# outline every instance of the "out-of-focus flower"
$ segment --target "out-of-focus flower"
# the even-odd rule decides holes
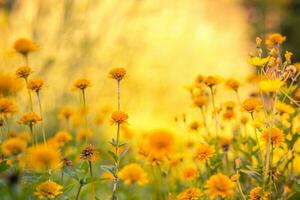
[[[71,140],[72,140],[72,135],[69,133],[65,131],[58,131],[55,135],[54,137],[57,142],[59,146],[63,146],[63,145]]]
[[[256,43],[257,47],[260,47],[262,40],[260,37],[256,37]]]
[[[200,200],[200,198],[203,194],[200,189],[196,188],[189,188],[179,194],[176,198],[176,200]]]
[[[262,67],[269,61],[269,57],[264,58],[256,57],[258,56],[255,56],[248,58],[247,62],[249,62],[247,63],[256,67]]]
[[[9,115],[14,113],[17,112],[17,106],[15,101],[11,99],[7,98],[0,98],[0,114],[5,115]]]
[[[291,114],[295,112],[295,110],[292,106],[287,104],[280,101],[276,101],[275,104],[276,109],[281,112],[284,113]]]
[[[128,118],[128,115],[124,112],[120,111],[116,111],[112,113],[111,118],[111,123],[114,124],[120,124],[126,122]]]
[[[31,78],[33,79],[29,80],[28,85],[28,89],[32,90],[33,91],[38,93],[43,87],[44,85],[44,81],[42,79],[38,78]]]
[[[29,53],[33,51],[36,51],[38,49],[38,45],[32,41],[28,39],[24,38],[19,38],[21,39],[16,40],[13,46],[13,47],[17,52],[21,54],[26,55]]]
[[[80,79],[79,79],[75,81],[74,86],[75,89],[85,90],[86,88],[91,86],[91,82],[87,79],[84,78]]]
[[[120,171],[118,175],[121,180],[124,180],[125,184],[132,184],[136,183],[140,185],[143,185],[148,183],[149,182],[147,173],[144,170],[140,165],[135,163],[131,163],[123,167]]]
[[[118,81],[122,80],[126,75],[126,70],[123,68],[116,68],[112,69],[109,73],[109,77],[113,79],[116,79]]]
[[[16,71],[16,75],[18,78],[22,78],[27,79],[30,74],[32,73],[32,69],[28,66],[23,66],[19,67]]]
[[[16,155],[23,152],[25,150],[26,146],[26,141],[23,140],[17,137],[13,137],[8,139],[3,142],[1,147],[2,149],[2,153],[5,155]]]
[[[259,82],[259,88],[262,92],[266,93],[270,92],[269,93],[277,92],[284,84],[284,82],[279,79],[272,79],[267,80],[263,80]]]
[[[198,96],[193,99],[195,106],[200,107],[200,108],[205,105],[207,105],[208,101],[207,97],[203,95],[200,95]]]
[[[232,142],[230,138],[225,137],[221,137],[219,141],[220,144],[223,150],[224,151],[228,151],[231,143]]]
[[[42,119],[39,115],[34,112],[28,112],[26,113],[22,116],[18,122],[20,124],[31,126],[32,126],[41,121],[42,121]]]
[[[263,107],[263,105],[260,99],[256,98],[248,98],[250,99],[246,99],[242,104],[242,106],[243,110],[248,111],[246,112],[252,113],[256,111],[257,111]]]
[[[183,179],[186,180],[191,180],[197,177],[197,170],[193,168],[189,167],[189,168],[184,169],[183,174]]]
[[[62,108],[59,114],[60,117],[69,120],[67,119],[71,119],[69,118],[74,114],[74,110],[70,107],[66,106],[67,107]]]
[[[268,35],[268,36],[266,40],[266,45],[271,46],[269,45],[274,45],[281,44],[286,41],[286,36],[284,36],[279,33],[275,33]]]
[[[58,196],[64,192],[62,190],[63,188],[64,187],[50,180],[48,180],[40,184],[36,187],[36,192],[34,194],[40,199],[45,199],[43,198],[49,199],[53,199],[57,197]]]
[[[81,129],[77,132],[76,136],[76,140],[79,141],[84,140],[88,138],[91,138],[93,134],[93,132],[91,130],[87,129]]]
[[[266,142],[264,143],[268,143],[269,138],[269,134],[271,136],[270,138],[271,140],[271,144],[275,146],[279,146],[284,140],[284,136],[283,132],[279,129],[275,127],[264,131],[262,135],[262,139]]]
[[[207,144],[200,144],[197,150],[196,151],[194,156],[195,160],[202,162],[206,162],[211,157],[215,154],[215,149],[211,146]]]
[[[150,134],[148,137],[148,147],[149,151],[155,154],[159,153],[164,154],[170,153],[173,149],[175,140],[173,135],[167,131],[162,130],[158,130],[150,133]]]
[[[286,51],[284,57],[285,55],[285,57],[287,64],[291,64],[291,58],[293,54],[292,52]]]
[[[209,76],[205,78],[204,81],[205,85],[209,86],[207,87],[212,87],[220,83],[220,79],[217,77],[213,76]]]
[[[198,121],[194,121],[190,123],[189,128],[189,129],[193,131],[197,131],[199,129],[200,125]]]
[[[240,82],[234,79],[228,79],[226,82],[226,86],[231,89],[235,91],[237,91],[238,90],[240,86]]]
[[[227,197],[233,194],[234,192],[234,188],[235,184],[231,181],[229,177],[223,174],[219,173],[210,177],[208,181],[206,182],[205,186],[209,195],[211,198],[218,197],[223,197],[221,198]]]
[[[268,200],[268,195],[269,197],[268,193],[264,192],[263,192],[261,187],[256,187],[254,188],[250,191],[249,200]]]
[[[15,94],[20,91],[22,87],[21,80],[20,80],[13,75],[12,74],[8,74],[0,72],[0,94],[4,96],[11,95]]]

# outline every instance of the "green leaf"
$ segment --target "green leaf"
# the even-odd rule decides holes
[[[115,174],[115,166],[113,165],[101,165],[101,168],[108,171],[113,175]]]
[[[5,160],[1,162],[0,165],[0,173],[4,172],[5,171],[9,168],[9,166]]]
[[[79,182],[80,180],[77,174],[71,169],[67,167],[62,170],[64,170],[64,174],[65,173]]]
[[[86,173],[90,172],[89,171],[89,166],[88,162],[82,162],[81,167],[80,165],[80,169],[81,169]]]
[[[114,152],[110,151],[108,151],[108,152],[114,160],[116,162],[117,162],[119,158],[118,157]]]

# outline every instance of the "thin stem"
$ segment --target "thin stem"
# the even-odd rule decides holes
[[[208,136],[210,136],[210,134],[207,124],[205,115],[203,107],[200,108],[203,122],[204,127],[207,132]]]
[[[118,103],[118,111],[120,111],[120,80],[118,80],[117,83],[117,89]]]
[[[31,112],[33,112],[33,106],[31,93],[29,88],[28,87],[28,80],[29,79],[25,78],[26,87],[28,92],[29,97],[30,105],[29,104]]]
[[[29,125],[31,135],[32,139],[32,145],[35,145],[35,139],[33,131],[33,125]]]
[[[38,91],[36,93],[38,100],[40,115],[42,119],[41,124],[43,137],[44,145],[46,142],[46,135],[44,123],[43,113],[41,103],[40,95]]]
[[[86,101],[85,90],[84,89],[80,90],[82,91],[83,104],[84,108],[84,115],[85,129],[88,129],[87,114]],[[86,135],[85,141],[87,145],[87,140],[88,140]]]
[[[214,92],[212,87],[210,87],[211,96],[212,100],[213,112],[215,119],[215,124],[216,134],[215,132],[217,138],[218,134],[218,120],[217,111],[215,103]]]
[[[80,193],[83,185],[80,183],[80,185],[78,189],[77,194],[75,199],[78,200],[79,198]]]
[[[90,176],[93,177],[93,175],[92,164],[90,160],[88,160],[90,172]]]

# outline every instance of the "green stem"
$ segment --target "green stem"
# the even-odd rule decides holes
[[[33,112],[33,105],[31,93],[29,88],[28,87],[28,80],[29,79],[25,78],[25,81],[28,94],[30,103],[30,106],[29,104],[31,112]]]
[[[78,200],[79,198],[80,193],[83,185],[82,186],[81,182],[77,192],[76,197],[75,199]]]
[[[46,135],[44,123],[43,113],[41,103],[39,92],[36,92],[36,93],[38,100],[40,115],[42,119],[41,123],[43,138],[44,144],[46,144]]]

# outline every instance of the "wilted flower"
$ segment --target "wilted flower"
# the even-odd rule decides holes
[[[97,154],[96,147],[94,145],[90,144],[86,146],[81,152],[80,157],[82,160],[86,160],[93,161],[96,159]]]

